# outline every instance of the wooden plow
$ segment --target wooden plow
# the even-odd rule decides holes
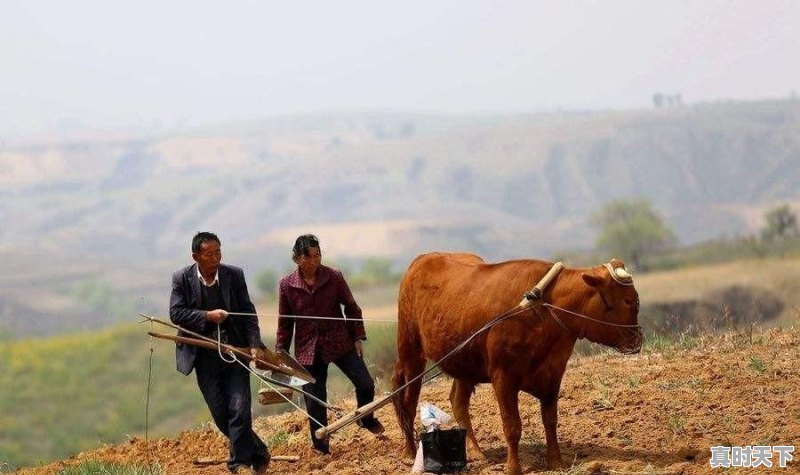
[[[148,335],[152,337],[214,350],[233,355],[249,365],[252,372],[270,386],[278,386],[260,389],[258,399],[261,404],[273,404],[285,402],[292,393],[296,392],[313,399],[325,407],[341,413],[341,409],[331,405],[304,391],[300,385],[310,382],[315,382],[315,378],[309,374],[305,368],[284,351],[274,352],[266,348],[266,360],[253,358],[248,348],[241,348],[226,344],[171,323],[145,314],[139,314],[144,320],[166,326],[192,336],[173,335],[149,331]]]

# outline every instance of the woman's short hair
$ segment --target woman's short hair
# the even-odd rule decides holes
[[[299,258],[303,256],[308,256],[309,248],[313,247],[318,248],[320,247],[319,239],[315,235],[311,234],[304,234],[297,238],[293,248],[293,258]]]

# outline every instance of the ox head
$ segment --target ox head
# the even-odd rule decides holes
[[[639,300],[638,293],[634,286],[632,277],[621,260],[613,259],[608,263],[594,268],[592,273],[585,272],[581,274],[582,279],[596,293],[587,303],[587,314],[593,316],[595,320],[585,335],[590,341],[607,345],[627,354],[636,353],[640,351],[643,339],[641,329],[638,323]]]

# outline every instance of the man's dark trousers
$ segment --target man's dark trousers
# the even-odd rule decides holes
[[[252,430],[250,375],[246,368],[237,363],[225,363],[216,351],[205,349],[198,349],[195,367],[198,384],[217,427],[230,441],[230,459],[227,467],[232,471],[236,471],[240,465],[261,464],[266,462],[267,447],[263,442]]]

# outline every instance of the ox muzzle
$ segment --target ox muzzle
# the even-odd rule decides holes
[[[624,354],[635,354],[640,353],[644,337],[641,328],[637,326],[636,328],[631,328],[624,332],[625,334],[621,343],[613,348]]]

